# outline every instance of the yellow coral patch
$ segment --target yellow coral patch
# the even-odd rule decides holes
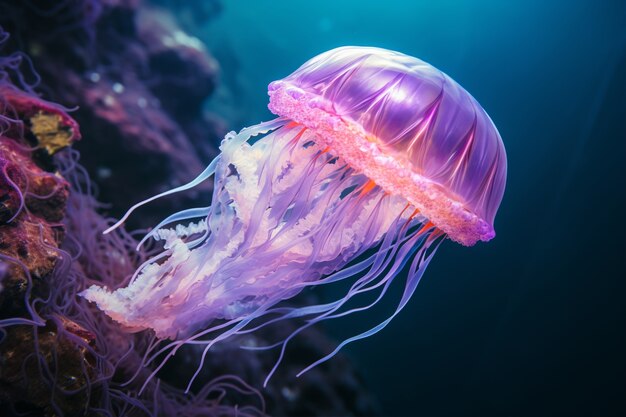
[[[40,111],[37,114],[30,118],[32,132],[36,137],[40,145],[44,147],[50,155],[69,145],[71,141],[72,135],[71,129],[61,125],[62,118],[56,114],[44,113]]]

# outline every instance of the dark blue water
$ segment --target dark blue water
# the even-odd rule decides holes
[[[288,74],[310,57],[334,47],[353,44],[384,47],[417,56],[449,74],[475,96],[498,126],[508,151],[509,171],[507,190],[496,221],[497,238],[491,242],[467,249],[446,241],[407,308],[380,334],[346,348],[389,415],[626,415],[626,225],[626,1],[442,1],[276,1],[240,0],[225,2],[222,16],[203,27],[200,34],[221,61],[225,87],[211,108],[230,116],[235,129],[271,118],[267,109],[266,85]],[[330,329],[338,338],[350,327],[335,326]]]

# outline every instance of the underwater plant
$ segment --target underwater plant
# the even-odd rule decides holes
[[[269,84],[270,108],[279,118],[226,135],[220,153],[194,181],[135,204],[107,233],[120,226],[135,209],[158,198],[189,189],[214,176],[214,188],[211,206],[187,209],[167,217],[142,239],[140,246],[149,239],[163,241],[163,251],[144,263],[122,289],[92,286],[80,294],[130,331],[153,329],[158,339],[174,340],[160,350],[155,343],[146,363],[170,357],[184,344],[204,345],[204,356],[215,343],[289,318],[306,321],[287,338],[267,348],[280,347],[280,357],[267,378],[275,371],[290,340],[306,328],[317,323],[366,310],[380,301],[393,283],[404,279],[404,290],[395,311],[375,327],[345,340],[333,351],[301,372],[333,357],[344,345],[381,331],[407,303],[441,242],[447,237],[467,247],[495,237],[493,223],[506,183],[506,154],[500,135],[488,115],[473,97],[447,75],[419,59],[388,50],[366,47],[341,47],[314,57],[285,79]],[[340,282],[351,282],[345,296],[324,304],[297,307],[280,305],[306,288]]]

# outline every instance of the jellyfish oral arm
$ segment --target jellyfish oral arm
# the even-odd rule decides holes
[[[296,295],[307,283],[313,283],[342,268],[356,255],[376,245],[395,223],[411,221],[406,200],[385,193],[365,176],[350,168],[344,161],[325,150],[318,137],[303,126],[277,119],[274,129],[252,144],[247,142],[253,130],[244,130],[238,135],[230,134],[223,143],[221,156],[215,160],[214,198],[210,207],[183,211],[168,218],[164,223],[208,214],[204,220],[174,229],[155,229],[150,235],[164,241],[164,252],[140,270],[127,287],[114,290],[92,286],[80,295],[94,302],[112,318],[130,329],[153,329],[159,337],[176,339],[189,335],[215,320],[241,318],[256,314],[261,305],[273,304]]]

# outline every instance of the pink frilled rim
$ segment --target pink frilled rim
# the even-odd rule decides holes
[[[332,112],[332,106],[328,106],[324,99],[284,81],[277,81],[270,84],[269,89],[270,102],[268,107],[273,113],[292,120],[314,131],[324,145],[329,147],[338,156],[342,158],[356,170],[361,172],[390,194],[402,196],[437,227],[447,234],[450,239],[465,246],[471,246],[479,241],[489,241],[495,237],[495,230],[488,222],[466,208],[461,199],[441,185],[415,172],[410,164],[392,156],[392,152],[386,152],[382,141],[369,135],[359,124],[348,118],[340,116]]]

